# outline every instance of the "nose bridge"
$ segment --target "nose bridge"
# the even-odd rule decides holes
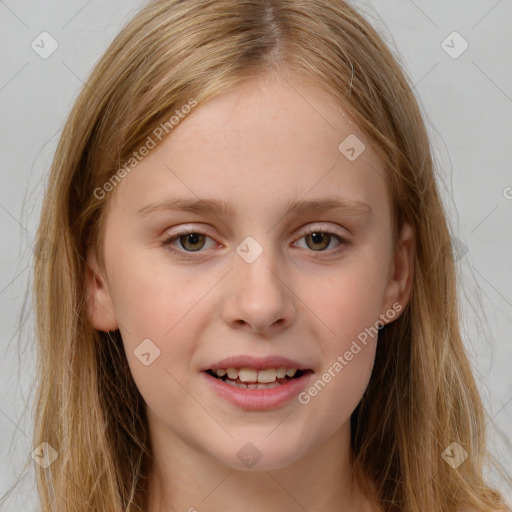
[[[263,293],[268,294],[266,299],[271,300],[276,292],[279,292],[282,285],[276,276],[277,260],[276,249],[272,247],[268,236],[263,239],[262,235],[258,236],[261,243],[253,236],[248,236],[237,246],[236,250],[237,256],[235,266],[236,273],[239,278],[239,283],[244,290],[250,289],[253,294]]]
[[[269,328],[275,323],[288,323],[292,320],[294,312],[293,299],[284,283],[281,267],[276,249],[270,246],[269,236],[261,244],[254,236],[247,236],[236,248],[236,256],[234,264],[234,282],[227,312],[227,321],[232,322],[250,324],[254,330],[263,331]]]

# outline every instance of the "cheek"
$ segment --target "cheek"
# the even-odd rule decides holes
[[[374,352],[370,346],[356,355],[351,361],[343,363],[338,361],[330,363],[320,372],[305,391],[298,396],[305,415],[309,418],[309,429],[317,432],[319,438],[324,439],[331,435],[347,422],[361,400],[368,385],[371,375],[373,366]]]
[[[325,326],[325,333],[322,338],[330,338],[344,342],[349,338],[355,337],[364,329],[374,325],[379,318],[386,281],[387,269],[375,259],[369,264],[356,257],[353,264],[342,264],[331,272],[329,277],[312,281],[310,276],[304,280],[304,288],[300,293],[300,297],[305,297],[305,302]]]
[[[171,260],[167,261],[165,257],[153,258],[142,252],[128,256],[119,260],[113,273],[115,311],[119,322],[124,325],[126,331],[133,332],[146,337],[152,335],[159,339],[168,338],[179,325],[181,319],[185,318],[206,293],[211,286],[207,276],[201,280],[196,279],[187,271],[183,271],[180,267],[172,265]]]
[[[377,324],[380,314],[387,273],[386,261],[382,254],[368,250],[360,253],[343,263],[325,279],[318,279],[314,288],[305,281],[301,296],[307,297],[306,304],[315,314],[315,323],[318,327],[315,336],[318,346],[322,353],[323,364],[312,387],[307,390],[303,401],[311,400],[319,413],[332,414],[333,425],[347,418],[361,399],[370,379],[373,367],[378,337]],[[308,289],[310,295],[304,295]]]
[[[312,297],[311,309],[318,312],[319,320],[314,322],[319,326],[316,335],[317,346],[322,353],[322,366],[318,371],[315,379],[302,395],[301,404],[314,411],[312,420],[318,430],[327,436],[348,419],[360,401],[368,385],[372,373],[375,357],[378,335],[376,323],[379,319],[382,287],[370,278],[379,276],[362,270],[358,271],[352,266],[350,271],[340,272],[322,287],[317,288]]]
[[[115,311],[132,375],[141,393],[148,404],[159,400],[162,390],[178,402],[183,396],[183,388],[178,384],[186,382],[190,372],[194,354],[209,319],[212,306],[209,293],[222,276],[214,272],[203,273],[200,278],[193,276],[192,270],[172,264],[160,255],[157,261],[146,254],[130,255],[126,252],[116,263],[115,269],[111,272],[114,295]]]
[[[152,341],[161,352],[164,348],[163,340],[169,338],[173,331],[173,326],[179,325],[179,318],[184,316],[188,298],[184,300],[175,292],[182,288],[178,275],[172,282],[162,274],[162,269],[157,266],[149,265],[141,254],[138,258],[136,253],[125,251],[116,261],[115,267],[111,273],[112,294],[115,312],[129,361],[134,358],[133,352],[144,340],[148,339]],[[135,372],[139,365],[135,364]]]

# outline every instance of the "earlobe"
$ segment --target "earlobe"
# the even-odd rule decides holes
[[[415,239],[415,234],[414,229],[411,224],[405,222],[402,227],[392,263],[391,271],[389,280],[384,298],[384,309],[383,314],[397,302],[401,307],[400,311],[404,310],[411,296],[414,273]]]
[[[115,331],[118,327],[112,300],[107,283],[100,270],[93,250],[89,249],[87,257],[87,263],[85,269],[86,312],[91,325],[96,329],[104,332]]]

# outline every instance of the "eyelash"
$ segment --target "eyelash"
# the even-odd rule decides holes
[[[161,245],[166,247],[170,252],[180,255],[187,254],[191,254],[203,252],[201,249],[197,251],[190,251],[178,249],[170,245],[173,242],[184,236],[191,234],[195,234],[204,235],[212,239],[213,238],[208,231],[202,231],[190,229],[191,230],[184,230],[169,236],[162,240]],[[310,250],[314,253],[337,253],[344,248],[352,244],[352,241],[349,240],[336,233],[335,231],[322,228],[314,227],[301,234],[300,239],[313,233],[319,233],[332,236],[338,240],[340,244],[337,249],[317,251]]]

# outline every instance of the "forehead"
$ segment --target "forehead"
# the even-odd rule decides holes
[[[113,196],[122,196],[124,208],[137,211],[151,203],[171,197],[181,197],[190,199],[215,198],[233,204],[238,212],[255,213],[277,211],[278,205],[289,207],[290,203],[299,199],[315,199],[326,196],[370,204],[375,211],[386,207],[386,187],[381,162],[371,149],[369,141],[338,102],[317,86],[291,76],[283,77],[272,75],[253,80],[198,106],[180,120],[166,140],[150,152],[118,186]]]

